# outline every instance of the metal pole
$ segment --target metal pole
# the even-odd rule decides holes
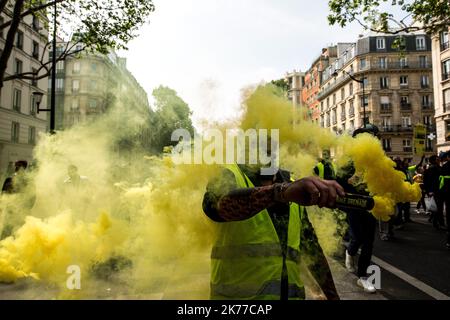
[[[51,134],[55,134],[55,120],[56,98],[56,42],[56,30],[57,24],[56,20],[57,14],[57,4],[55,0],[54,7],[54,24],[52,48],[52,67],[51,90],[51,96],[50,119],[50,132]]]

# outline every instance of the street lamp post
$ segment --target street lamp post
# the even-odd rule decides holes
[[[50,109],[40,109],[40,105],[42,101],[42,98],[44,94],[41,92],[33,92],[32,94],[36,104],[37,108],[37,113],[39,114],[40,111],[50,111]]]
[[[54,21],[53,30],[52,53],[52,68],[51,89],[51,93],[50,116],[50,133],[53,134],[55,133],[55,120],[56,98],[56,44],[56,36],[57,20],[56,22],[57,16],[57,3],[55,0],[54,7]]]
[[[366,115],[365,96],[365,85],[364,76],[362,79],[358,79],[356,78],[350,73],[345,70],[342,69],[342,71],[348,75],[351,79],[358,83],[361,83],[362,85],[362,97],[363,115],[363,127],[366,128]],[[336,69],[333,74],[334,78],[338,76],[338,73]]]

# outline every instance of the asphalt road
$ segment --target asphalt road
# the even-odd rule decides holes
[[[406,223],[403,229],[394,231],[396,236],[390,241],[381,241],[377,235],[375,242],[373,262],[381,267],[381,288],[380,293],[390,300],[418,299],[422,300],[443,299],[450,299],[450,250],[446,249],[445,244],[446,236],[445,231],[434,229],[426,216],[415,214],[412,209],[411,218],[413,222]]]

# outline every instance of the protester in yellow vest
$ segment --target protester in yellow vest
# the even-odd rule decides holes
[[[323,150],[322,154],[322,158],[319,162],[314,169],[314,173],[321,178],[327,180],[335,180],[336,178],[336,170],[330,156],[330,151],[328,150]]]
[[[262,176],[258,168],[236,164],[227,166],[223,173],[214,181],[209,184],[203,202],[203,210],[208,217],[217,222],[218,235],[211,254],[212,265],[211,272],[211,299],[304,299],[305,295],[299,267],[301,259],[307,260],[312,274],[328,299],[339,299],[329,267],[303,205],[318,205],[322,207],[334,207],[336,196],[345,194],[343,188],[334,181],[327,181],[316,177],[312,177],[291,181],[289,172],[279,170],[275,176]]]

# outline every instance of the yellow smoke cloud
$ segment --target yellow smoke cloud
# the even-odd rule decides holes
[[[56,284],[65,297],[74,297],[65,290],[66,270],[69,265],[79,265],[82,270],[82,289],[78,297],[99,297],[98,273],[99,266],[112,269],[111,257],[124,257],[132,265],[125,271],[114,271],[116,284],[125,292],[123,297],[158,298],[163,290],[166,298],[208,298],[209,254],[215,235],[214,225],[202,212],[202,200],[208,181],[220,173],[220,167],[204,165],[174,165],[169,158],[149,157],[143,150],[136,150],[130,155],[118,155],[111,144],[123,133],[107,115],[103,120],[70,129],[53,136],[43,136],[34,152],[40,166],[31,176],[34,188],[24,195],[2,195],[0,202],[0,230],[11,225],[13,234],[0,242],[0,282],[13,282],[23,278],[39,279],[43,282]],[[272,87],[258,88],[245,98],[243,113],[239,121],[241,129],[280,129],[281,167],[293,171],[295,177],[310,176],[322,149],[334,149],[338,165],[346,164],[351,158],[375,199],[374,215],[383,219],[393,212],[393,205],[399,201],[414,201],[420,193],[418,187],[404,182],[404,176],[393,168],[393,163],[384,154],[380,144],[375,138],[363,135],[354,139],[346,136],[340,137],[305,120],[302,114],[293,110],[291,104]],[[326,211],[309,208],[310,218],[317,231],[319,239],[326,252],[332,253],[339,249],[342,219]],[[76,164],[80,174],[88,177],[80,188],[65,184],[68,164]],[[31,209],[18,201],[31,194],[37,197]],[[222,130],[230,124],[219,124]],[[11,212],[20,212],[15,217]]]

